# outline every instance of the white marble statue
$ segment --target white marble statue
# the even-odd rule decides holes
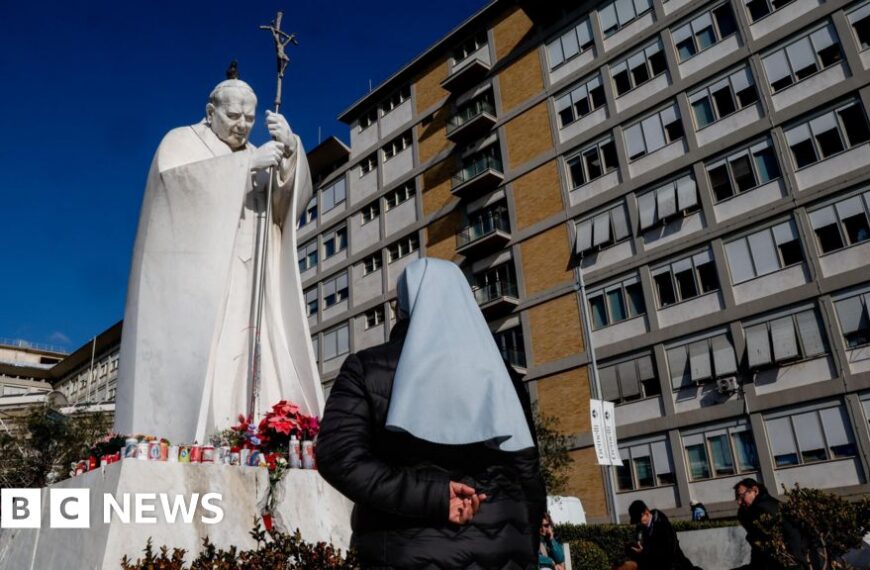
[[[247,142],[255,116],[257,97],[246,83],[232,78],[219,84],[212,92],[203,122],[171,130],[160,143],[150,168],[134,250],[125,310],[116,405],[115,430],[121,433],[142,433],[168,438],[175,443],[203,442],[216,431],[231,426],[247,408],[251,299],[253,290],[257,211],[263,211],[269,166],[278,168],[277,184],[274,189],[273,218],[269,224],[262,340],[260,414],[282,398],[298,403],[303,412],[321,415],[323,395],[311,345],[298,268],[295,221],[313,194],[308,164],[301,143],[280,114],[266,112],[266,124],[273,140],[258,148]]]

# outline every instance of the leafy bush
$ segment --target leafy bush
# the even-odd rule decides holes
[[[568,473],[571,463],[571,458],[569,452],[571,438],[563,433],[558,428],[558,421],[556,417],[541,414],[535,407],[533,415],[540,457],[541,472],[549,494],[557,495],[563,492],[568,479]]]
[[[293,535],[278,533],[267,534],[258,525],[249,533],[257,541],[257,547],[252,550],[239,551],[236,547],[221,550],[212,544],[207,537],[203,540],[203,548],[198,557],[188,566],[184,561],[186,553],[183,549],[174,548],[170,553],[168,546],[161,546],[156,555],[150,537],[144,550],[144,558],[132,562],[125,556],[120,563],[123,570],[334,570],[358,570],[359,566],[351,552],[343,557],[341,551],[328,544],[321,542],[314,544],[303,541],[298,530]]]
[[[860,546],[864,535],[870,530],[870,502],[867,497],[856,503],[851,503],[839,496],[816,489],[807,489],[797,486],[790,490],[784,488],[784,494],[778,517],[764,515],[759,522],[760,527],[771,538],[761,547],[772,553],[775,559],[785,566],[797,565],[823,569],[844,568],[841,558],[850,550]],[[799,553],[789,552],[782,527],[783,517],[791,522],[799,531],[804,552]]]
[[[572,567],[576,570],[609,570],[611,566],[608,556],[600,546],[593,542],[585,540],[574,541],[569,543]]]

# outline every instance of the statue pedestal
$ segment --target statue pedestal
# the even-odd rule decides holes
[[[218,547],[254,548],[256,544],[249,535],[268,497],[269,481],[267,469],[221,465],[165,463],[128,459],[41,490],[41,527],[37,529],[3,529],[0,533],[0,569],[33,570],[70,568],[85,569],[117,569],[124,554],[132,560],[141,557],[143,548],[150,536],[156,552],[162,545],[186,549],[188,562],[200,551],[205,537]],[[315,470],[290,470],[281,483],[274,517],[276,528],[292,531],[299,527],[304,540],[311,542],[326,541],[346,551],[350,540],[350,501],[327,484]],[[51,491],[58,489],[89,489],[90,528],[75,529],[53,528],[50,513]],[[105,522],[105,495],[111,495],[122,508],[125,494],[129,495],[130,522],[125,522],[112,510],[110,523]],[[178,500],[189,506],[195,493],[200,495],[191,522],[185,522],[177,510],[175,520],[164,509],[164,500],[170,507]],[[209,503],[223,512],[223,519],[215,524],[206,524],[215,519],[215,511],[203,507],[201,498],[208,493],[217,493],[221,498],[212,498]],[[155,522],[137,522],[136,507],[137,499],[147,508],[141,514]]]

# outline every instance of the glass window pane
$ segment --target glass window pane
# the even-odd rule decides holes
[[[634,283],[625,287],[626,294],[628,298],[629,308],[629,313],[632,318],[646,313],[645,308],[645,304],[643,298],[642,289],[640,283]]]
[[[750,160],[747,153],[730,161],[733,176],[739,191],[745,191],[754,188],[757,184]]]
[[[715,121],[715,118],[713,114],[713,110],[709,99],[706,97],[693,103],[691,103],[698,127],[701,128]]]
[[[710,473],[705,446],[702,444],[697,444],[686,447],[686,454],[689,467],[690,480],[698,480],[710,478]]]
[[[716,476],[731,475],[735,473],[734,463],[727,435],[723,434],[709,438],[710,447],[710,451],[712,458],[714,472]]]
[[[612,321],[616,322],[624,320],[627,318],[625,305],[622,294],[622,288],[607,292],[608,305]]]
[[[738,468],[741,472],[752,471],[757,471],[759,468],[759,463],[757,451],[751,431],[744,431],[732,434],[736,455]]]
[[[592,315],[593,324],[593,328],[598,329],[606,326],[608,322],[604,299],[602,295],[598,295],[589,299],[589,303]]]
[[[646,488],[655,486],[652,467],[651,458],[647,456],[648,457],[640,457],[633,459],[639,489],[640,488]]]
[[[754,153],[753,154],[761,185],[780,176],[780,171],[773,151],[769,147]]]

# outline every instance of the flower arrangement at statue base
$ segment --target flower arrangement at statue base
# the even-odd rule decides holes
[[[263,517],[268,531],[271,525],[271,518],[267,515],[275,506],[277,494],[275,490],[289,469],[316,469],[315,450],[315,439],[319,431],[319,418],[301,413],[299,406],[283,399],[273,406],[257,425],[252,418],[239,415],[239,423],[214,435],[209,443],[201,445],[197,443],[176,445],[167,440],[148,435],[127,436],[111,433],[101,438],[89,448],[88,458],[72,464],[70,473],[71,477],[99,468],[123,459],[177,463],[219,464],[268,468],[270,476],[270,494],[267,510]]]

